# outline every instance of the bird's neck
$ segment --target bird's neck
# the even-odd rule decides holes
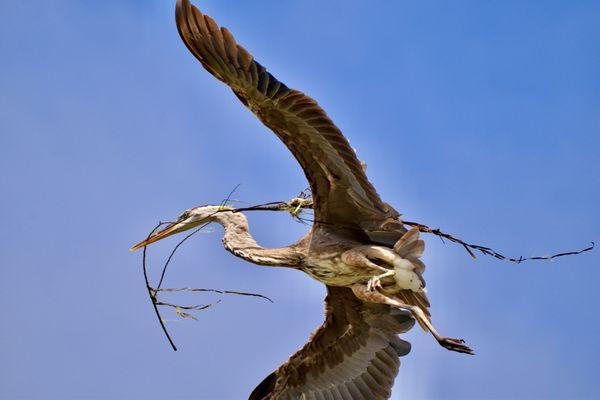
[[[298,267],[302,263],[303,255],[301,251],[295,246],[280,248],[265,248],[259,245],[249,232],[249,226],[246,216],[239,212],[220,212],[215,215],[216,222],[223,226],[225,233],[222,239],[224,245],[226,249],[236,256],[258,265],[275,266],[283,266]]]

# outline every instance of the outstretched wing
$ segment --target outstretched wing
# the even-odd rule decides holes
[[[250,396],[249,400],[283,400],[306,399],[364,400],[388,399],[391,395],[391,389],[400,365],[399,357],[408,354],[410,350],[410,344],[396,336],[411,329],[414,324],[414,320],[409,313],[383,305],[363,302],[355,297],[349,288],[327,286],[328,294],[325,300],[325,323],[315,331],[308,343],[259,384]]]
[[[363,171],[361,164],[347,140],[326,114],[316,101],[299,91],[291,89],[276,79],[243,48],[235,40],[226,28],[220,27],[208,16],[203,14],[187,0],[178,0],[176,10],[177,25],[181,37],[188,48],[207,70],[230,87],[241,102],[281,139],[301,165],[310,185],[314,201],[316,222],[343,227],[358,228],[368,231],[378,231],[387,221],[392,222],[400,215],[382,201]]]

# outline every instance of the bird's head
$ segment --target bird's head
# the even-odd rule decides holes
[[[229,206],[208,206],[201,206],[189,209],[185,211],[178,217],[176,221],[169,224],[163,229],[152,234],[145,240],[133,246],[130,250],[133,251],[170,236],[194,228],[203,224],[213,222],[217,213],[233,209]]]

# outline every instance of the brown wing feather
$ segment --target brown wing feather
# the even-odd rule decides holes
[[[340,400],[367,400],[388,399],[391,395],[391,389],[400,365],[399,357],[408,354],[411,345],[396,336],[411,329],[414,324],[414,320],[409,313],[378,304],[365,303],[356,298],[350,288],[328,287],[328,294],[325,300],[325,321],[321,327],[314,332],[309,342],[262,382],[252,393],[249,400],[335,399]]]
[[[298,161],[303,169],[311,187],[315,208],[315,221],[322,223],[377,232],[385,222],[396,219],[399,214],[382,201],[363,171],[361,164],[347,140],[315,100],[300,92],[289,88],[280,82],[252,57],[244,48],[237,44],[230,32],[225,28],[221,28],[208,16],[203,14],[187,0],[178,0],[176,10],[177,25],[181,37],[188,48],[208,71],[231,88],[237,97],[268,127],[282,140]]]

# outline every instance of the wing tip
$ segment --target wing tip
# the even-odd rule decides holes
[[[265,378],[252,392],[248,400],[261,400],[265,399],[272,393],[276,383],[277,379],[277,371],[274,371]]]
[[[188,0],[177,0],[175,9],[176,13],[176,17],[178,20],[180,16],[184,15],[185,12],[187,8],[191,6],[190,1]]]

